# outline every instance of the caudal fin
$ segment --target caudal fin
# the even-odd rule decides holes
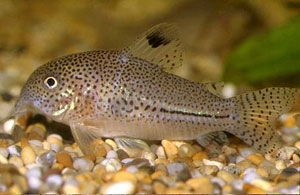
[[[300,90],[296,89],[286,88],[268,88],[257,91],[255,91],[232,98],[232,101],[236,103],[235,113],[237,113],[235,119],[238,126],[229,131],[241,139],[248,144],[252,146],[259,151],[265,154],[269,154],[274,155],[282,146],[282,142],[278,133],[275,128],[275,123],[279,116],[290,111],[296,102],[300,100]]]

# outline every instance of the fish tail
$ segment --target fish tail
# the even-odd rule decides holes
[[[264,154],[270,154],[277,157],[279,155],[277,151],[282,147],[282,141],[280,136],[276,130],[275,123],[279,116],[290,111],[296,103],[299,103],[300,99],[300,90],[291,88],[266,88],[264,89],[244,94],[231,98],[231,101],[235,103],[233,118],[236,124],[229,132],[233,134],[241,139],[246,143],[254,148]]]

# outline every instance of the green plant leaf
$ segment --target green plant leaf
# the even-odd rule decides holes
[[[231,54],[225,63],[224,80],[254,85],[277,85],[300,86],[300,17],[293,19],[279,28],[274,29],[267,33],[251,37],[236,48]]]

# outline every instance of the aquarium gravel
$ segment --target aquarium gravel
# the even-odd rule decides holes
[[[166,193],[170,194],[185,193],[211,194],[215,193],[232,194],[251,193],[255,194],[266,193],[295,194],[299,193],[299,180],[300,160],[298,155],[294,153],[296,148],[300,149],[300,132],[292,115],[281,116],[281,124],[280,128],[283,138],[287,143],[285,159],[272,159],[267,156],[263,156],[234,137],[230,137],[230,144],[221,146],[215,145],[204,148],[194,141],[177,141],[163,140],[159,142],[149,142],[149,150],[133,153],[121,149],[113,139],[97,139],[97,155],[84,155],[70,135],[67,139],[63,139],[68,130],[56,131],[52,128],[47,130],[47,124],[34,122],[23,129],[17,128],[13,129],[22,133],[20,141],[15,141],[11,135],[13,128],[14,119],[8,119],[2,124],[0,144],[0,191],[5,194],[40,193],[90,194],[95,193],[157,193],[161,194]],[[2,106],[1,111],[6,107]],[[22,119],[25,125],[26,120]]]

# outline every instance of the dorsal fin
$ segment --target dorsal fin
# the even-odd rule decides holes
[[[215,83],[205,83],[206,86],[209,91],[215,95],[220,96],[218,97],[222,97],[222,91],[224,87],[224,82],[217,82]]]
[[[169,70],[182,65],[184,58],[184,52],[181,41],[180,42],[178,29],[172,24],[163,23],[155,26],[140,35],[133,44],[123,49],[124,55],[134,56],[145,60],[153,64],[157,65],[161,67],[165,70]]]

